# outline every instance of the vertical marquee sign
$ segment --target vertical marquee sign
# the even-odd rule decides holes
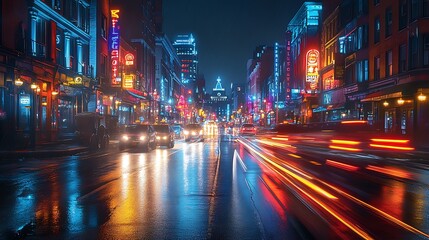
[[[290,102],[291,98],[291,85],[292,65],[291,46],[292,33],[289,29],[286,33],[286,38],[285,55],[286,53],[285,62],[285,87],[286,95],[285,93],[286,101],[286,102]]]
[[[306,70],[306,82],[310,84],[310,89],[314,91],[317,87],[318,76],[319,60],[319,53],[316,49],[312,49],[307,52],[306,59],[306,65],[307,63]]]
[[[119,14],[119,10],[111,10],[111,25],[109,39],[109,50],[110,54],[111,72],[111,80],[112,86],[119,87],[121,86],[121,79],[119,75],[119,43],[120,35]]]

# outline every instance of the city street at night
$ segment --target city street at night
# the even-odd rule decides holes
[[[234,240],[287,239],[396,239],[400,240],[429,239],[429,0],[245,0],[0,0],[0,220],[0,240],[67,239],[150,239]]]

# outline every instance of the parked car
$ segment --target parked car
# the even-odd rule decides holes
[[[99,113],[87,112],[78,113],[75,117],[76,137],[79,142],[84,145],[89,146],[89,148],[93,150],[106,148],[109,146],[110,138],[108,131],[104,125],[105,121],[105,117],[98,114]]]
[[[179,124],[175,124],[171,126],[173,127],[172,128],[174,132],[176,140],[177,139],[182,139],[183,137],[183,129],[181,125]]]
[[[163,125],[153,125],[154,128],[156,132],[156,140],[157,146],[165,146],[169,148],[173,148],[175,143],[174,137],[175,137],[174,131],[170,126],[166,124],[161,124]]]
[[[244,123],[246,124],[242,124],[242,126],[240,128],[239,134],[242,135],[256,135],[256,126],[254,124],[248,123]]]
[[[193,139],[197,140],[204,141],[204,132],[202,126],[199,124],[187,124],[184,129],[185,141],[188,142]]]
[[[135,125],[127,125],[123,130],[120,135],[119,142],[119,149],[122,150],[126,148],[135,147],[141,147],[143,151],[147,152],[151,150],[156,148],[156,132],[153,126],[148,124],[137,124]]]

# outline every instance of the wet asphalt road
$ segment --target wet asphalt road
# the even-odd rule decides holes
[[[197,239],[295,239],[304,237],[293,220],[276,202],[263,184],[254,184],[259,177],[260,169],[255,165],[250,172],[234,154],[237,143],[214,136],[202,142],[190,142],[178,141],[173,149],[159,148],[147,153],[132,149],[125,151],[119,151],[115,148],[106,152],[88,153],[69,157],[42,159],[25,159],[3,162],[0,169],[0,205],[0,218],[4,219],[0,224],[0,239]]]

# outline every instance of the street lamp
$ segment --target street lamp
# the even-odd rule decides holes
[[[18,77],[15,81],[15,85],[19,87],[23,85],[23,81],[19,78]]]

